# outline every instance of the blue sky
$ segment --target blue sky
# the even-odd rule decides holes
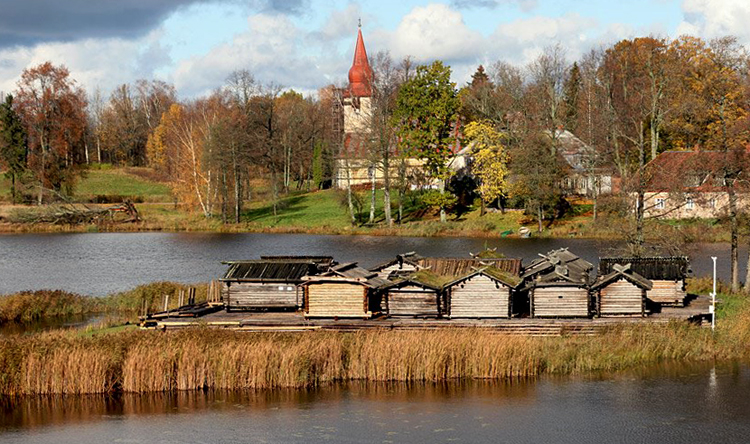
[[[750,44],[750,2],[746,0],[639,0],[632,1],[562,0],[455,0],[441,1],[385,0],[377,2],[298,0],[121,0],[117,2],[92,2],[88,0],[28,0],[21,2],[2,0],[4,13],[0,18],[0,91],[12,91],[22,70],[47,60],[68,66],[74,78],[89,91],[99,88],[105,94],[119,84],[142,78],[158,78],[175,84],[181,97],[197,97],[221,86],[229,73],[236,69],[249,69],[261,83],[274,83],[308,93],[331,83],[343,83],[351,60],[358,18],[362,18],[365,40],[369,54],[387,49],[396,60],[411,54],[420,63],[440,58],[452,66],[455,82],[464,83],[480,63],[489,66],[500,59],[523,67],[547,46],[560,43],[572,61],[590,49],[626,38],[649,34],[673,38],[685,32],[705,38],[734,34],[746,45]]]

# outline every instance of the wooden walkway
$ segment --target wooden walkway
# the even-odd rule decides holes
[[[489,319],[425,319],[405,318],[345,319],[306,319],[301,313],[249,312],[227,312],[223,310],[211,312],[195,317],[178,316],[175,312],[157,319],[145,319],[142,324],[145,328],[153,328],[166,330],[200,326],[205,326],[251,332],[297,332],[321,330],[340,331],[354,331],[366,329],[397,330],[417,330],[451,328],[481,328],[503,334],[533,336],[588,335],[598,334],[610,328],[625,324],[643,324],[666,323],[672,321],[686,321],[700,323],[710,318],[708,314],[710,301],[707,296],[700,296],[687,302],[686,307],[664,307],[661,311],[644,318],[619,317],[613,318],[574,319],[543,319],[533,318]]]

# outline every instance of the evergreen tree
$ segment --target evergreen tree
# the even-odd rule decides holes
[[[13,99],[12,95],[8,95],[0,106],[0,160],[6,169],[6,176],[11,179],[11,195],[13,204],[17,202],[17,185],[20,181],[20,177],[26,169],[27,153],[26,134],[21,121],[19,117],[13,109]]]
[[[582,82],[580,69],[577,63],[575,61],[570,70],[569,75],[565,84],[564,89],[565,117],[565,128],[574,133],[577,131],[577,117],[579,105],[578,100]]]

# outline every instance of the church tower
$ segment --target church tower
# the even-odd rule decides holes
[[[365,141],[371,131],[369,123],[372,110],[372,92],[373,72],[369,64],[360,24],[359,26],[352,65],[348,73],[349,85],[343,90],[343,141],[337,164],[337,187],[342,188],[346,187],[347,182],[354,186],[370,181],[373,170],[366,165],[367,154]]]
[[[352,65],[348,73],[349,84],[344,93],[344,147],[348,154],[357,157],[364,157],[363,139],[370,131],[368,123],[371,110],[373,72],[369,64],[360,24],[358,32]]]

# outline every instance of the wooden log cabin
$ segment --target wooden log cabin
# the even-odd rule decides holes
[[[687,295],[686,286],[686,279],[690,273],[689,259],[685,257],[608,257],[600,258],[598,274],[602,276],[612,273],[616,264],[630,264],[632,271],[652,282],[652,288],[647,291],[647,299],[662,306],[684,306]]]
[[[487,266],[472,272],[449,283],[444,286],[447,302],[447,308],[450,318],[510,318],[512,314],[512,301],[513,291],[521,281],[519,275],[503,271],[491,266]],[[520,259],[518,261],[520,270]]]
[[[592,287],[592,291],[596,296],[596,312],[599,317],[626,316],[633,316],[646,317],[646,307],[647,291],[652,288],[652,282],[633,271],[630,264],[612,264],[613,271],[607,275],[599,276],[596,282]]]
[[[521,260],[508,258],[418,258],[413,261],[417,271],[406,276],[400,275],[398,271],[389,275],[396,282],[387,288],[384,308],[389,316],[434,317],[450,316],[479,318],[486,317],[508,317],[511,304],[510,298],[514,280],[520,281]],[[455,292],[455,310],[452,300]]]
[[[226,311],[239,310],[296,310],[302,307],[303,299],[297,287],[302,282],[304,277],[318,274],[327,269],[333,262],[332,257],[322,256],[263,256],[260,260],[230,261],[222,262],[230,267],[220,280],[221,286],[221,295]]]
[[[586,261],[564,248],[550,252],[530,264],[521,276],[524,281],[523,289],[528,295],[530,317],[546,317],[550,318],[567,317],[590,317],[592,313],[591,299],[589,291],[590,285],[590,272],[594,265]]]
[[[391,282],[380,278],[377,273],[365,269],[354,263],[346,263],[331,267],[328,272],[318,275],[306,277],[300,285],[303,293],[305,316],[309,318],[369,318],[381,312],[381,289]]]
[[[393,283],[386,287],[385,294],[384,308],[388,316],[399,316],[440,318],[444,312],[442,293],[442,286],[444,282],[440,277],[427,271],[420,271],[403,278],[399,278]]]

